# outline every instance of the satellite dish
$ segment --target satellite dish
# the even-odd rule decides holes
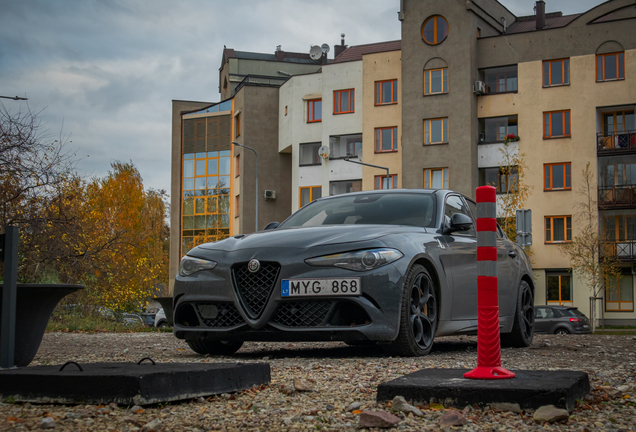
[[[327,146],[321,146],[319,149],[319,156],[324,159],[327,159],[329,156],[330,152],[330,148]]]
[[[357,156],[360,162],[363,162],[363,153],[362,149],[360,149],[357,154]]]
[[[330,46],[328,44],[324,43],[321,45],[321,49],[324,54],[325,54],[329,53],[330,49]]]
[[[319,60],[322,57],[323,53],[323,52],[320,46],[315,45],[311,47],[309,54],[311,59],[315,60]]]

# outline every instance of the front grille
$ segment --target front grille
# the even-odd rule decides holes
[[[232,268],[233,280],[238,293],[243,302],[247,314],[253,319],[258,318],[262,312],[276,282],[280,269],[280,264],[273,262],[261,262],[259,271],[255,273],[248,272],[247,263],[242,263],[237,265]]]
[[[303,301],[299,302],[285,302],[280,304],[272,321],[278,324],[290,327],[315,327],[323,325],[331,306],[332,301]]]
[[[236,308],[233,303],[197,303],[197,308],[198,310],[204,325],[208,327],[223,328],[232,327],[244,323],[243,319]]]

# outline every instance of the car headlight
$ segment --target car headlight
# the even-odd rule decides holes
[[[201,259],[188,256],[184,256],[180,262],[179,273],[182,276],[188,276],[199,271],[206,270],[210,270],[216,267],[217,263],[214,261]]]
[[[401,258],[403,254],[397,250],[386,248],[381,248],[377,249],[365,250],[324,256],[307,259],[305,261],[308,265],[315,266],[331,266],[343,268],[356,271],[365,271],[379,268]]]

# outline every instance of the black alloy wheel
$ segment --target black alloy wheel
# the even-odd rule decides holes
[[[570,333],[567,329],[563,328],[558,328],[555,332],[556,335],[566,335]]]
[[[511,333],[501,333],[501,342],[502,346],[515,347],[526,347],[531,345],[534,334],[534,319],[535,315],[533,294],[530,286],[527,282],[522,280],[519,287],[519,291],[515,313],[513,327]]]
[[[437,325],[438,305],[434,283],[426,268],[416,263],[411,269],[406,279],[403,295],[399,334],[397,338],[389,347],[389,352],[396,355],[409,356],[420,356],[428,354],[432,348]]]

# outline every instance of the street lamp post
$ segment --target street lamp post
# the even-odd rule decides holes
[[[356,161],[350,160],[351,154],[347,153],[347,154],[344,159],[347,162],[358,164],[370,167],[386,170],[387,176],[386,174],[387,182],[387,189],[389,189],[389,181],[390,177],[389,172],[389,168],[370,164],[359,161]],[[383,184],[382,189],[384,189],[384,185]]]
[[[231,142],[231,144],[251,150],[255,156],[255,165],[256,167],[255,172],[256,182],[255,180],[256,185],[255,196],[255,232],[258,232],[258,160],[256,151],[252,148],[248,146],[243,145],[236,142]]]

